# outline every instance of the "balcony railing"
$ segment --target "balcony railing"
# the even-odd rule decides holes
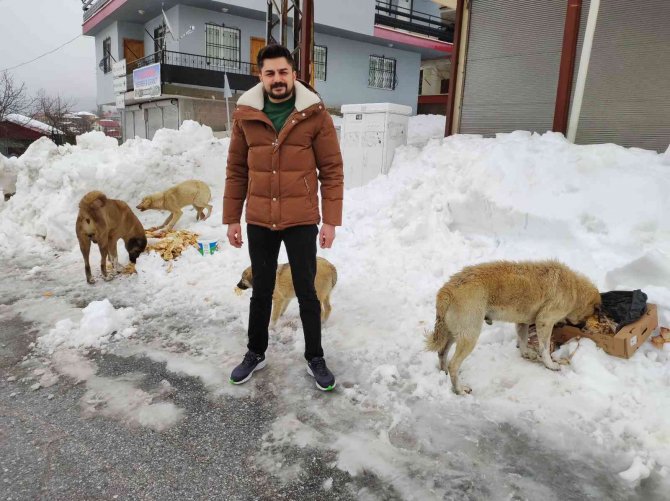
[[[258,82],[258,74],[257,65],[253,63],[172,51],[162,50],[126,64],[126,72],[127,90],[133,90],[133,70],[156,63],[161,63],[161,83],[178,83],[200,86],[224,88],[224,73],[228,74],[229,83],[232,90],[247,90]]]
[[[453,25],[444,21],[441,17],[392,4],[390,1],[378,0],[376,2],[375,23],[393,28],[396,28],[437,38],[442,41],[453,42]]]
[[[83,19],[85,23],[89,19],[106,4],[111,0],[82,0],[82,9],[84,12]]]
[[[159,51],[126,64],[126,73],[131,75],[134,69],[140,68],[152,64],[161,62],[164,65],[171,65],[190,68],[223,72],[247,75],[258,75],[257,65],[253,63],[199,55],[166,50],[164,51]]]

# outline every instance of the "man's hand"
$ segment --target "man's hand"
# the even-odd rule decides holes
[[[238,223],[234,224],[229,224],[228,226],[227,235],[230,245],[237,248],[241,248],[243,244],[242,235],[241,225]]]
[[[324,223],[321,228],[319,235],[319,243],[321,248],[331,248],[335,237],[335,225],[326,224]]]

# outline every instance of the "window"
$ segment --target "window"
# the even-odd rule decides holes
[[[109,37],[103,40],[103,58],[101,62],[103,71],[106,74],[112,71],[111,55],[111,38]]]
[[[369,73],[368,86],[383,89],[394,90],[396,86],[396,60],[392,58],[388,58],[380,56],[371,55],[369,59]]]
[[[447,94],[449,90],[449,79],[441,79],[440,84],[440,93],[443,94]]]
[[[154,53],[157,53],[165,48],[165,41],[166,27],[164,22],[154,29]]]
[[[207,63],[211,66],[219,66],[228,69],[240,69],[240,30],[236,28],[230,28],[212,24],[206,24],[206,49]]]
[[[314,78],[317,80],[325,81],[327,73],[327,47],[324,46],[314,45]]]

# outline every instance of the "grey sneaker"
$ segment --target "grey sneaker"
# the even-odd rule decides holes
[[[335,378],[331,371],[327,368],[326,363],[323,357],[316,357],[308,361],[307,370],[308,374],[315,378],[317,388],[324,391],[330,391],[334,389],[336,385]]]
[[[235,367],[232,372],[229,381],[232,384],[240,384],[244,383],[250,379],[255,371],[262,369],[266,366],[265,356],[257,354],[249,350],[245,355],[242,363]]]

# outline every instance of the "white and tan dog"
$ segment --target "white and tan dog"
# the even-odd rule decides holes
[[[150,209],[170,211],[170,214],[163,224],[157,227],[151,228],[147,231],[151,231],[164,228],[168,231],[172,229],[182,216],[182,208],[188,205],[192,205],[197,210],[197,215],[196,220],[202,220],[206,219],[211,215],[212,207],[209,203],[211,199],[211,191],[207,184],[199,180],[187,180],[172,187],[162,192],[158,192],[144,197],[140,203],[136,208],[142,211]],[[207,209],[207,215],[204,214],[204,209]]]
[[[337,271],[334,265],[324,258],[317,257],[317,268],[315,280],[315,286],[317,297],[321,303],[321,321],[324,322],[328,319],[332,309],[330,302],[330,295],[337,282]],[[275,288],[273,294],[273,302],[271,320],[271,325],[275,325],[280,316],[285,312],[291,300],[296,297],[290,266],[287,262],[278,266],[276,277]],[[237,290],[245,290],[253,287],[253,281],[252,268],[248,267],[243,271],[242,276],[237,286]]]
[[[555,261],[523,262],[498,261],[467,267],[456,274],[439,290],[436,300],[436,316],[435,329],[426,340],[427,350],[438,352],[440,368],[450,375],[454,392],[458,394],[469,393],[471,389],[459,383],[458,372],[463,361],[472,351],[478,339],[483,322],[501,321],[516,323],[519,347],[524,358],[532,358],[533,353],[527,345],[529,324],[535,324],[543,363],[548,369],[559,370],[561,366],[552,360],[549,352],[550,340],[554,324],[567,319],[570,323],[577,324],[593,314],[600,306],[601,298],[597,288],[584,276]],[[455,354],[447,364],[447,355],[452,344],[456,344]]]

